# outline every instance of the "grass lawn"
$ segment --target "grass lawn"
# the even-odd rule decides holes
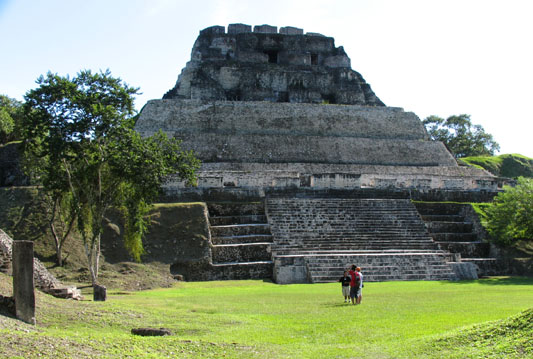
[[[46,357],[145,357],[149,358],[172,357],[285,358],[379,358],[444,357],[491,357],[508,357],[525,358],[533,356],[533,331],[530,323],[515,322],[486,323],[507,318],[533,307],[533,278],[493,278],[473,281],[447,282],[386,282],[365,284],[362,306],[355,306],[343,303],[340,284],[279,285],[260,281],[228,281],[180,283],[173,288],[130,293],[110,293],[106,302],[83,301],[79,302],[61,300],[42,295],[38,296],[37,327],[32,327],[11,319],[0,321],[1,357],[32,357],[40,354]],[[175,335],[164,337],[141,337],[130,335],[130,329],[141,327],[169,328]]]

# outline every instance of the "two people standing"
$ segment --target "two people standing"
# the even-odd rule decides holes
[[[352,265],[350,270],[344,272],[344,276],[338,280],[342,283],[343,296],[345,297],[345,302],[348,302],[348,297],[347,299],[346,293],[348,293],[348,285],[349,287],[349,296],[352,304],[361,304],[362,297],[363,279],[363,275],[361,272],[361,268],[354,265]],[[347,283],[349,278],[349,284]]]

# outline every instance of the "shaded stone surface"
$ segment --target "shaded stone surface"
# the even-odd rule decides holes
[[[15,306],[15,301],[13,297],[0,295],[0,315],[3,315],[15,317],[16,313]]]

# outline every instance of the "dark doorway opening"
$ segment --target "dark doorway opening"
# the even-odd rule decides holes
[[[312,53],[311,56],[311,65],[318,65],[318,54]]]
[[[323,102],[329,104],[336,104],[336,102],[335,95],[333,94],[324,94],[326,95],[322,95]]]
[[[268,55],[268,61],[269,63],[273,63],[277,64],[278,62],[278,51],[276,50],[268,50],[263,52]]]

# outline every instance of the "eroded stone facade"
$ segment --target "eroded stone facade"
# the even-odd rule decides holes
[[[372,106],[384,106],[360,74],[352,69],[350,60],[342,46],[336,47],[333,38],[314,33],[304,33],[302,29],[291,27],[281,27],[278,32],[277,27],[268,25],[255,26],[252,32],[251,25],[239,24],[229,24],[227,33],[224,26],[212,26],[201,31],[193,47],[191,58],[179,77],[175,87],[164,96],[165,99],[184,99],[280,102],[354,104]]]

